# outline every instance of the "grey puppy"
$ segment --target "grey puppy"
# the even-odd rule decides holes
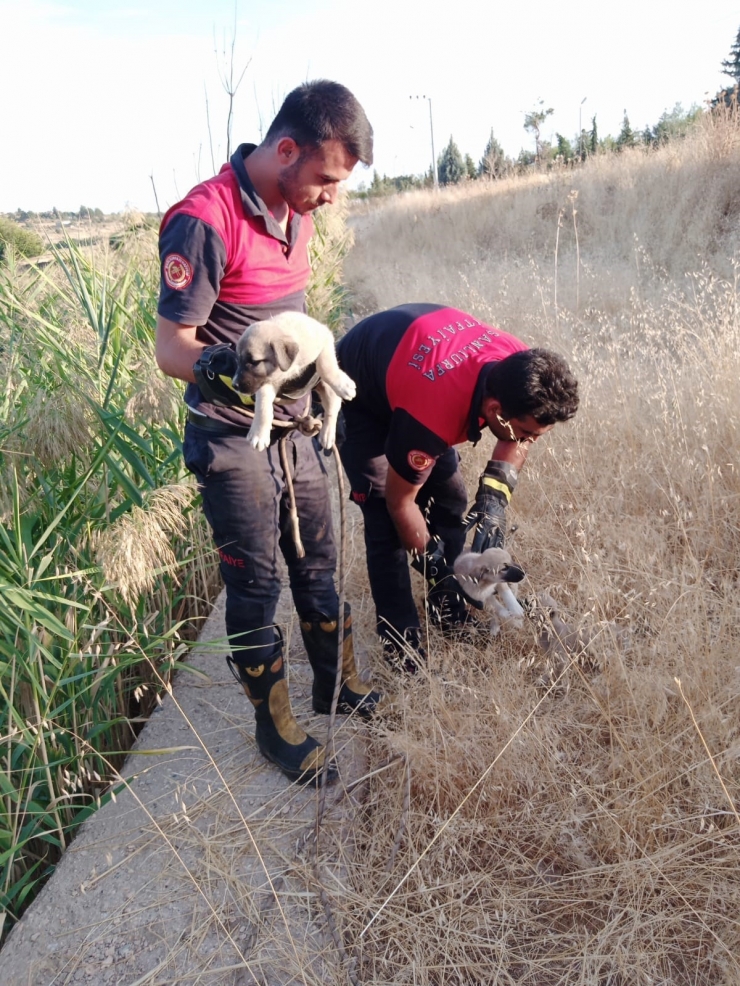
[[[314,389],[318,392],[325,412],[318,442],[327,450],[334,445],[337,419],[342,400],[353,400],[356,390],[355,383],[338,367],[333,336],[328,328],[313,318],[298,312],[284,312],[270,319],[254,323],[245,330],[236,346],[238,366],[232,382],[237,391],[255,396],[254,419],[246,438],[256,450],[263,450],[269,445],[273,416],[273,405],[277,398],[293,400]]]
[[[465,551],[455,560],[453,567],[456,579],[467,594],[473,598],[483,603],[491,618],[490,628],[492,636],[498,634],[502,622],[511,620],[514,626],[521,628],[523,611],[516,598],[517,585],[525,576],[524,570],[513,564],[510,554],[503,548],[491,548],[481,553]]]

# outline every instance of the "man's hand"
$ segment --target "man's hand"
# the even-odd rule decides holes
[[[412,553],[411,566],[425,577],[430,587],[430,596],[443,594],[450,597],[450,603],[457,597],[460,606],[464,612],[463,600],[478,609],[483,609],[483,603],[468,596],[457,581],[452,567],[448,565],[444,557],[444,543],[437,538],[432,537],[428,543],[423,553]],[[456,622],[464,622],[461,618]]]
[[[518,475],[517,470],[509,463],[492,459],[488,464],[480,479],[475,502],[466,519],[466,530],[474,529],[474,535],[471,547],[472,552],[481,553],[491,547],[504,547],[506,532],[506,509],[517,481]]]
[[[225,343],[220,343],[205,348],[193,366],[194,379],[207,402],[217,405],[231,407],[253,407],[254,401],[250,395],[241,394],[234,389],[232,380],[237,368],[237,357],[235,351]]]

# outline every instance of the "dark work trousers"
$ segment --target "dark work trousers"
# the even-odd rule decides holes
[[[308,621],[316,612],[335,620],[338,612],[338,599],[333,579],[336,561],[327,475],[314,440],[293,431],[285,444],[306,557],[298,559],[290,527],[287,491],[277,442],[258,452],[246,441],[246,435],[216,434],[187,423],[183,447],[185,463],[198,480],[205,515],[212,530],[220,558],[220,569],[226,589],[226,627],[235,661],[243,666],[256,666],[274,656],[274,618],[281,587],[281,553],[287,565],[290,587],[299,619]]]
[[[340,449],[341,458],[351,486],[350,498],[360,506],[364,521],[364,531],[369,581],[376,609],[377,631],[380,637],[397,643],[417,634],[420,626],[419,615],[413,598],[407,552],[403,547],[386,506],[385,487],[388,464],[384,452],[388,429],[385,422],[374,417],[354,402],[343,407],[346,435]],[[438,458],[427,481],[420,487],[416,501],[426,518],[430,534],[439,537],[445,545],[445,559],[450,565],[462,551],[465,539],[464,521],[467,505],[467,492],[459,470],[459,456],[453,447]]]

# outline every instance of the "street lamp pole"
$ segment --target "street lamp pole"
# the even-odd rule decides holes
[[[582,118],[582,107],[588,97],[584,97],[581,102],[579,108],[579,157],[582,161],[583,155],[583,141]]]
[[[432,161],[432,172],[435,191],[439,189],[435,150],[434,145],[433,120],[432,115],[432,98],[425,95],[419,96],[417,95],[416,97],[412,96],[408,97],[411,99],[423,99],[427,100],[429,105],[430,127]]]

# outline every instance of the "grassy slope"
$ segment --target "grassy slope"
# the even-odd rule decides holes
[[[377,778],[361,828],[354,888],[359,898],[337,897],[348,941],[357,942],[366,981],[430,983],[740,983],[740,817],[740,679],[738,663],[740,515],[737,257],[740,235],[740,132],[731,121],[708,122],[688,140],[657,152],[597,158],[581,169],[488,186],[396,198],[357,222],[357,245],[344,268],[360,314],[416,299],[453,304],[526,339],[567,353],[582,384],[584,403],[574,423],[560,427],[532,454],[512,505],[515,555],[528,571],[530,590],[548,589],[571,619],[597,629],[590,667],[571,666],[550,692],[542,684],[542,658],[530,631],[506,634],[484,651],[430,640],[432,674],[402,687],[387,678],[398,711],[379,728],[373,749],[379,762],[396,753],[410,764],[410,798],[403,761]],[[488,450],[465,450],[463,464],[471,489]],[[356,575],[354,596],[367,589]]]
[[[0,362],[6,382],[0,400],[0,942],[30,903],[85,817],[110,795],[122,757],[187,653],[187,643],[221,585],[210,535],[200,509],[193,507],[196,490],[183,465],[180,448],[184,414],[180,386],[158,372],[154,358],[154,329],[158,280],[156,233],[133,220],[122,231],[90,226],[89,242],[81,243],[64,234],[39,263],[25,263],[11,251],[0,271]],[[340,279],[342,260],[351,243],[343,206],[322,212],[311,248],[313,276],[308,299],[310,313],[335,328],[341,324],[344,292]]]
[[[101,246],[84,251],[71,244],[43,269],[11,261],[0,270],[0,362],[5,382],[0,403],[0,931],[1,940],[49,874],[83,818],[109,795],[116,765],[188,647],[179,637],[193,638],[190,621],[206,614],[214,592],[213,561],[204,524],[191,506],[196,489],[187,483],[179,449],[182,414],[178,391],[156,372],[153,357],[154,294],[156,287],[155,242],[150,234],[132,234],[114,255]]]

